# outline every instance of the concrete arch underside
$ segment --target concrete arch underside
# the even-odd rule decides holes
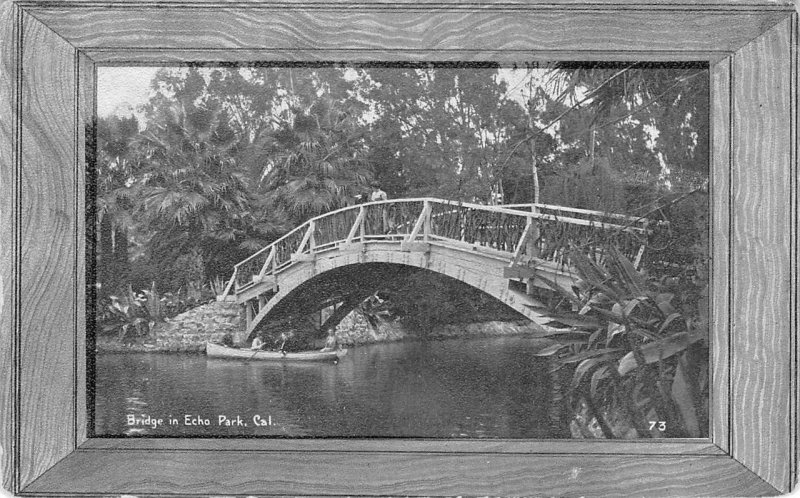
[[[526,296],[509,288],[509,279],[504,276],[504,270],[508,265],[507,258],[459,248],[453,248],[436,244],[421,244],[413,250],[401,250],[398,243],[376,243],[372,244],[355,244],[350,248],[336,247],[296,262],[279,272],[275,281],[278,290],[263,304],[248,330],[248,340],[252,339],[259,330],[269,323],[305,309],[312,303],[320,303],[327,299],[335,299],[336,292],[341,292],[343,286],[370,292],[370,285],[381,279],[391,278],[398,269],[407,266],[429,270],[458,280],[490,295],[532,321],[544,333],[553,329],[545,324],[550,321],[526,304]]]

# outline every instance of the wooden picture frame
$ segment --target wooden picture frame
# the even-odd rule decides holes
[[[792,491],[797,479],[798,375],[798,25],[794,5],[783,0],[660,0],[656,2],[566,0],[458,3],[452,2],[313,3],[302,0],[281,2],[185,1],[4,0],[0,2],[0,202],[2,229],[0,261],[0,435],[3,487],[24,496],[161,495],[621,495],[773,495]],[[85,126],[93,118],[95,69],[98,64],[158,64],[187,62],[276,61],[473,60],[517,61],[522,60],[708,60],[711,70],[712,227],[711,436],[708,440],[558,441],[441,441],[425,440],[123,439],[87,438],[86,419],[85,251]]]

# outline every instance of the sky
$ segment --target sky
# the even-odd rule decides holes
[[[159,67],[99,67],[97,71],[97,112],[99,117],[107,117],[116,113],[129,114],[128,108],[133,109],[147,101],[150,93],[150,83]]]
[[[136,107],[147,102],[150,95],[150,83],[159,67],[101,67],[97,71],[97,112],[99,117],[106,117],[117,114],[126,116],[135,111]],[[504,69],[500,71],[500,77],[506,81],[512,94],[512,98],[522,99],[522,93],[525,87],[521,83],[528,76],[527,71],[521,70],[516,71]]]

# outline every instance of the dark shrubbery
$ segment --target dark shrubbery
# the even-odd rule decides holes
[[[604,437],[706,437],[708,433],[708,333],[707,300],[697,298],[707,293],[707,281],[681,279],[659,280],[636,271],[624,256],[611,248],[606,263],[601,266],[575,251],[572,256],[581,281],[570,294],[553,283],[552,287],[563,300],[549,312],[553,324],[570,327],[550,335],[557,343],[540,352],[540,356],[552,356],[558,369],[566,369],[572,377],[568,398],[575,418],[587,422],[596,420]]]
[[[458,280],[428,271],[409,268],[408,274],[391,282],[387,282],[387,286],[379,292],[377,300],[368,301],[362,309],[369,314],[387,312],[391,317],[399,320],[410,329],[425,335],[438,326],[459,323],[471,323],[495,320],[504,321],[524,319],[523,316],[491,296]]]
[[[168,292],[160,294],[154,281],[149,288],[135,293],[131,285],[120,292],[99,299],[95,319],[97,333],[101,335],[116,335],[119,342],[133,342],[151,339],[154,325],[200,305],[207,303],[215,299],[215,295],[205,286],[195,284],[191,286],[193,290],[179,289],[177,293]]]

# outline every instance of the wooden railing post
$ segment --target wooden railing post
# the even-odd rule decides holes
[[[534,257],[539,256],[537,242],[540,237],[539,223],[541,223],[541,218],[534,221],[532,216],[528,218],[528,226],[526,226],[526,252],[529,257]],[[528,278],[525,283],[526,285],[526,294],[530,295],[534,294],[535,288],[532,278]],[[536,204],[531,204],[531,213],[536,214],[540,212]]]
[[[528,217],[526,229],[529,233],[528,234],[526,252],[530,257],[539,256],[539,250],[536,242],[539,240],[540,236],[539,223],[542,221],[538,220],[534,221],[532,217]],[[538,206],[535,204],[531,204],[531,211],[534,215],[539,213]],[[528,230],[528,226],[530,226],[530,230]]]
[[[259,278],[263,278],[265,276],[273,261],[276,256],[276,250],[275,246],[273,246],[259,273]]]
[[[297,249],[294,251],[293,256],[296,257],[300,256],[303,252],[307,244],[308,244],[312,237],[315,226],[313,219],[309,224],[309,226],[305,233],[303,238],[299,244]]]
[[[429,211],[430,207],[426,200],[423,206],[423,208],[411,232],[406,239],[407,242],[411,242],[415,240],[424,227],[426,219],[429,218]]]
[[[309,253],[313,253],[316,246],[315,241],[315,235],[316,223],[313,219],[312,221],[311,219],[309,229],[310,234],[309,241]]]
[[[423,211],[424,215],[423,228],[423,241],[427,243],[429,240],[431,225],[431,215],[432,207],[430,201],[426,199],[424,202]]]
[[[363,223],[365,215],[365,210],[364,206],[361,206],[359,212],[359,213],[350,230],[345,241],[346,245],[347,244],[351,243],[356,234],[357,230],[361,232],[361,236],[363,237]]]
[[[526,226],[517,243],[514,254],[509,265],[509,267],[516,265],[521,258],[523,248],[530,249],[529,240],[531,237],[531,233],[535,224],[532,216],[528,216],[526,220]]]
[[[238,268],[235,267],[233,274],[221,296],[217,296],[217,301],[224,301],[230,292],[235,282],[237,276]]]

